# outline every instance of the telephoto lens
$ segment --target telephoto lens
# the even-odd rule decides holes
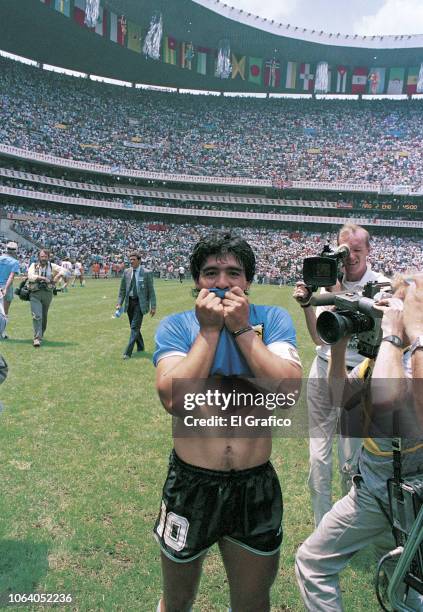
[[[357,334],[363,332],[372,330],[374,326],[374,320],[369,316],[359,312],[349,311],[324,311],[317,319],[316,329],[320,339],[327,344],[334,344],[346,335]]]

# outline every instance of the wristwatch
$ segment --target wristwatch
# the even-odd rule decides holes
[[[416,350],[423,348],[423,335],[420,335],[415,339],[410,348],[410,352],[412,356]]]
[[[384,341],[388,342],[392,344],[396,347],[399,348],[403,348],[403,343],[400,337],[396,335],[390,335],[383,338],[382,337],[382,341]],[[423,341],[423,335],[421,338],[422,338]]]

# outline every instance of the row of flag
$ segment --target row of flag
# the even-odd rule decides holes
[[[316,92],[316,64],[287,61],[283,61],[279,58],[264,58],[231,53],[231,72],[230,79],[249,82],[261,87],[294,93],[303,92]],[[327,93],[364,94],[416,94],[420,67],[355,67],[339,65],[328,67]],[[161,59],[164,63],[177,66],[203,75],[214,76],[216,71],[217,50],[195,45],[188,41],[179,41],[168,35],[164,35],[162,41]],[[94,28],[89,29],[102,36],[137,53],[142,54],[142,43],[147,29],[121,15],[116,14],[100,5],[99,18]],[[86,0],[39,0],[64,15],[74,19],[80,26],[85,27],[85,16]]]

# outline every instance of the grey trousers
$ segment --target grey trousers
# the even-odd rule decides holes
[[[34,333],[34,339],[38,339],[41,340],[47,327],[47,321],[48,311],[53,295],[52,291],[44,289],[38,289],[40,290],[30,292],[30,301],[33,325]]]
[[[124,352],[127,355],[131,357],[135,343],[137,346],[137,351],[144,351],[144,341],[141,332],[141,327],[143,319],[143,315],[141,312],[138,299],[129,298],[129,301],[127,313],[130,324],[130,336],[128,344]]]
[[[297,550],[295,568],[297,580],[305,607],[310,612],[343,612],[343,607],[338,574],[346,567],[353,555],[370,544],[374,544],[375,554],[375,565],[374,569],[376,573],[376,562],[386,553],[396,547],[389,522],[382,511],[377,501],[362,481],[359,488],[353,486],[348,494],[335,504],[330,511],[325,514],[317,528]],[[423,605],[417,592],[410,588],[407,603],[412,610],[422,611]],[[396,562],[392,562],[385,565],[388,576],[392,575]]]
[[[333,406],[330,398],[327,380],[328,362],[317,356],[311,366],[307,388],[307,397],[310,431],[309,449],[310,455],[310,468],[308,481],[316,526],[320,523],[324,514],[332,508],[332,449],[336,438],[338,443],[338,459],[343,496],[349,491],[352,481],[352,476],[356,471],[358,457],[362,442],[361,438],[352,438],[341,435],[337,436],[337,427],[342,409]]]

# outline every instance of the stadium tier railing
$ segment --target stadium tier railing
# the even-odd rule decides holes
[[[292,200],[251,196],[246,195],[241,196],[230,194],[201,193],[190,191],[175,191],[159,189],[132,188],[120,186],[116,187],[65,180],[6,168],[0,168],[0,177],[16,179],[47,185],[92,192],[161,199],[197,202],[273,206],[340,209],[353,208],[352,204],[339,206],[337,202],[332,202],[316,200]]]
[[[138,179],[195,184],[255,187],[270,187],[284,189],[290,189],[379,193],[395,193],[403,195],[423,195],[423,185],[419,184],[412,187],[407,185],[360,181],[349,182],[345,181],[299,181],[293,180],[286,181],[276,178],[272,180],[237,177],[226,177],[177,174],[162,172],[145,172],[121,167],[117,165],[111,166],[64,158],[19,148],[5,144],[0,144],[0,154],[19,159],[80,171],[87,171],[110,176],[129,177]]]
[[[378,219],[374,218],[319,216],[267,213],[260,213],[222,210],[196,209],[135,204],[122,202],[87,199],[61,195],[0,186],[0,194],[21,198],[70,205],[139,212],[151,214],[172,215],[191,217],[225,218],[238,220],[243,219],[248,220],[324,224],[333,224],[342,225],[346,223],[355,223],[361,225],[370,226],[405,228],[423,228],[423,221],[392,220]]]

